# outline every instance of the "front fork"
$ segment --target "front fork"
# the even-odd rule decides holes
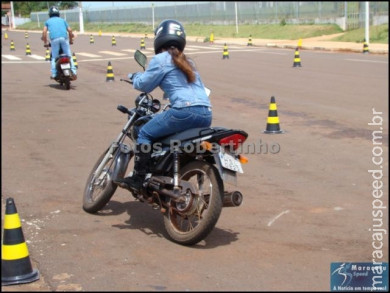
[[[107,164],[111,159],[111,165],[107,168],[112,170],[111,179],[114,181],[119,178],[123,178],[127,168],[129,162],[134,155],[134,150],[129,146],[123,143],[113,142],[107,152],[103,159],[100,163],[98,167],[95,171],[95,177],[97,174],[97,182],[101,182],[107,174],[103,171]]]

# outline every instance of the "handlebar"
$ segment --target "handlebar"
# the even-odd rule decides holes
[[[130,84],[134,84],[133,83],[131,80],[124,79],[120,79],[120,81],[122,81],[126,82]]]

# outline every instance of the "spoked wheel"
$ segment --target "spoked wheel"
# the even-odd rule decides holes
[[[196,194],[187,193],[186,202],[173,203],[173,208],[167,210],[164,216],[164,221],[165,227],[171,240],[182,245],[193,245],[204,239],[212,230],[215,226],[218,220],[222,210],[224,189],[222,181],[219,176],[218,171],[215,167],[208,163],[201,161],[192,161],[181,169],[181,180],[190,181],[196,190]]]
[[[103,208],[109,201],[117,189],[117,185],[112,182],[112,177],[114,165],[113,162],[115,158],[115,155],[109,158],[102,171],[100,174],[95,174],[96,170],[105,156],[108,150],[106,150],[100,157],[93,168],[88,178],[83,197],[83,208],[86,212],[91,213],[95,213]]]

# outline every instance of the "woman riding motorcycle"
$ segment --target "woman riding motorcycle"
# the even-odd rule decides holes
[[[164,92],[164,96],[168,97],[171,106],[169,110],[161,112],[155,116],[141,128],[137,140],[135,151],[135,157],[134,170],[132,175],[123,179],[118,179],[115,183],[126,189],[139,191],[147,173],[149,173],[149,163],[152,150],[152,145],[157,139],[192,128],[210,126],[212,121],[212,115],[211,104],[203,83],[198,72],[196,70],[193,62],[187,58],[183,52],[186,44],[186,36],[184,28],[181,23],[175,20],[163,20],[155,30],[154,49],[156,54],[151,60],[146,71],[128,75],[133,82],[133,88],[145,92],[152,92],[155,88],[160,87]]]

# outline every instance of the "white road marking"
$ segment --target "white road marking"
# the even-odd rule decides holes
[[[102,56],[89,53],[79,52],[78,51],[77,55],[94,58],[101,58]]]
[[[30,57],[37,60],[45,60],[45,57],[44,57],[37,55],[33,55],[35,54],[28,56]]]
[[[1,56],[9,60],[23,60],[21,58],[11,55],[3,55]]]
[[[344,59],[348,61],[361,62],[367,62],[378,63],[382,63],[386,64],[389,62],[387,61],[382,61],[372,60],[356,59]]]
[[[279,218],[283,215],[289,213],[290,211],[288,210],[286,210],[282,212],[275,217],[270,221],[268,222],[267,226],[269,227]]]
[[[116,56],[126,56],[127,54],[117,52],[109,51],[99,51],[99,53],[104,54],[106,54]]]

